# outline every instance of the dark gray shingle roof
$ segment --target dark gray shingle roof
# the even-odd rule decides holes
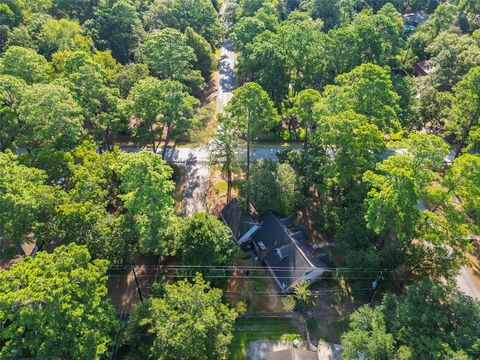
[[[267,247],[267,251],[265,259],[266,264],[270,267],[271,271],[282,289],[286,290],[306,272],[317,267],[322,268],[328,267],[315,256],[314,257],[313,251],[304,240],[306,236],[300,236],[298,234],[294,237],[288,228],[273,214],[269,214],[262,218],[262,229],[251,239],[256,243],[262,242]]]

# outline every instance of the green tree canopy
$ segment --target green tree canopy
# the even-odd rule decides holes
[[[207,40],[212,47],[215,48],[220,37],[221,33],[221,25],[216,11],[211,0],[154,0],[145,14],[145,25],[148,30],[170,28],[174,28],[183,32],[190,26],[193,30]]]
[[[236,43],[238,48],[242,49],[253,41],[255,37],[261,33],[266,30],[266,26],[260,19],[253,17],[244,17],[236,23],[232,33],[232,37]]]
[[[19,163],[18,158],[10,152],[5,153],[0,153],[0,254],[8,258],[16,253],[16,248],[23,243],[31,240],[30,234],[41,231],[48,221],[56,205],[62,201],[62,194],[59,189],[46,185],[46,174],[41,170],[25,166]]]
[[[455,34],[454,33],[442,32],[435,39],[427,48],[427,52],[432,55],[427,64],[433,69],[429,76],[429,82],[436,88],[441,91],[448,91],[467,74],[472,67],[480,66],[480,47],[472,36]]]
[[[242,196],[250,200],[257,211],[261,214],[265,214],[269,212],[274,212],[282,216],[287,216],[294,215],[295,211],[301,208],[303,204],[303,195],[300,180],[289,164],[278,164],[272,161],[263,161],[265,162],[256,163],[253,167],[251,176],[242,190]]]
[[[126,155],[118,170],[121,182],[120,187],[122,193],[119,197],[123,201],[126,212],[126,226],[131,237],[138,240],[142,252],[160,253],[164,250],[171,248],[171,244],[166,244],[164,237],[166,231],[173,221],[173,211],[175,183],[171,180],[173,171],[171,167],[157,155],[150,152],[145,151],[138,153]]]
[[[10,147],[17,136],[20,128],[19,107],[21,102],[21,98],[27,84],[22,80],[10,75],[0,75],[0,150],[5,150]]]
[[[313,0],[303,0],[301,3],[301,7],[307,11],[314,18],[320,18],[324,23],[327,30],[348,23],[354,13],[354,8],[355,2],[351,0],[343,1],[314,0]]]
[[[82,22],[93,17],[95,8],[98,4],[100,0],[77,0],[73,2],[68,0],[51,0],[53,13],[59,17],[67,17],[77,19],[82,21]]]
[[[156,139],[160,140],[166,129],[166,135],[164,148],[162,156],[165,158],[166,152],[171,136],[184,132],[190,128],[191,124],[191,118],[199,101],[185,92],[182,84],[177,81],[167,80],[160,80],[150,77],[142,80],[134,86],[130,94],[129,99],[132,112],[138,122],[135,131],[136,136],[144,143],[151,142],[153,151],[157,152],[160,142]]]
[[[152,73],[162,79],[176,80],[186,84],[191,84],[203,87],[203,82],[200,72],[192,69],[197,59],[193,48],[188,45],[185,35],[174,29],[168,28],[157,32],[149,34],[142,45],[143,59],[148,66]]]
[[[346,359],[358,359],[361,353],[373,359],[415,359],[420,358],[428,360],[432,359],[474,359],[479,356],[480,320],[480,305],[477,301],[462,294],[454,284],[442,284],[426,279],[416,285],[410,285],[402,295],[387,294],[380,305],[373,309],[367,306],[362,307],[351,316],[350,328],[341,341],[345,348],[344,355]]]
[[[15,46],[10,46],[5,52],[0,60],[0,73],[7,75],[11,75],[23,79],[28,84],[45,81],[49,79],[50,68],[46,59],[42,56],[36,53],[34,50]]]
[[[183,226],[181,238],[178,245],[177,254],[182,257],[184,264],[193,265],[211,265],[215,266],[220,265],[232,265],[234,252],[237,247],[230,229],[222,222],[215,217],[206,213],[197,213],[192,216],[187,218]]]
[[[451,108],[445,111],[448,121],[446,125],[447,130],[454,135],[458,144],[456,155],[458,156],[467,145],[471,132],[475,131],[479,126],[480,112],[480,65],[471,69],[458,84],[455,85],[453,89],[454,95]]]
[[[319,73],[320,59],[319,49],[323,47],[323,39],[321,31],[322,23],[308,19],[300,22],[294,21],[287,21],[282,24],[279,29],[279,45],[283,52],[286,61],[291,83],[293,96],[300,91],[308,87],[313,87],[318,81],[317,77]]]
[[[392,335],[387,332],[383,313],[381,307],[372,308],[367,305],[361,307],[350,316],[349,331],[342,337],[342,344],[345,349],[343,355],[346,360],[355,360],[363,357],[365,358],[379,360],[388,360],[394,358],[394,339]]]
[[[114,57],[123,64],[133,59],[133,56],[143,37],[143,29],[139,14],[134,1],[128,0],[120,0],[116,1],[110,0],[100,0],[95,12],[96,18],[93,26],[98,32],[99,37],[96,42],[98,47],[103,50],[110,49]]]
[[[367,203],[368,210],[366,215],[368,226],[378,234],[384,237],[393,236],[398,239],[406,239],[411,240],[416,233],[418,223],[420,215],[419,202],[432,181],[438,179],[438,175],[433,171],[440,166],[441,162],[448,152],[446,145],[443,140],[432,135],[416,134],[411,136],[411,142],[416,142],[421,147],[404,154],[393,155],[377,165],[375,172],[367,171],[364,176],[364,180],[372,186]]]
[[[415,133],[403,142],[398,154],[392,156],[378,164],[375,171],[367,171],[363,179],[372,186],[368,197],[365,202],[367,227],[379,235],[381,252],[391,253],[383,258],[393,260],[388,262],[390,268],[403,264],[412,270],[409,276],[417,276],[429,274],[433,277],[451,277],[464,261],[464,254],[468,249],[467,236],[469,232],[468,221],[458,207],[454,206],[450,194],[455,192],[454,188],[449,189],[449,184],[441,181],[440,172],[442,161],[448,153],[448,147],[441,138],[423,133]]]
[[[226,114],[234,120],[238,129],[247,139],[247,177],[249,172],[250,158],[250,143],[261,133],[271,129],[278,123],[278,115],[267,93],[258,84],[250,82],[243,85],[233,92],[233,97],[225,109]]]
[[[194,66],[194,69],[200,71],[206,83],[208,83],[210,79],[210,76],[214,68],[215,61],[214,56],[211,45],[200,35],[194,31],[192,27],[188,27],[185,31],[185,35],[187,43],[194,51],[197,60]]]
[[[319,92],[313,89],[308,89],[300,92],[292,99],[293,105],[291,109],[289,109],[289,114],[297,119],[302,127],[305,129],[305,142],[307,144],[310,130],[316,123],[316,117],[314,112],[314,108],[321,98],[321,96]]]
[[[132,353],[143,358],[175,359],[222,360],[227,360],[229,355],[228,346],[232,339],[232,330],[236,315],[235,311],[222,303],[222,293],[221,289],[210,288],[209,284],[204,282],[201,277],[197,276],[192,283],[185,280],[165,285],[162,297],[152,297],[145,302],[136,306],[133,311],[131,323],[129,330],[129,340],[132,345]]]
[[[19,115],[22,122],[22,128],[18,139],[17,144],[30,150],[42,147],[51,149],[64,150],[72,148],[79,143],[83,136],[83,121],[80,108],[69,90],[63,86],[55,84],[35,84],[28,88],[24,92],[19,110]]]
[[[121,130],[126,128],[126,120],[127,116],[125,106],[125,102],[120,99],[119,93],[116,89],[109,87],[109,83],[106,72],[102,69],[100,65],[91,60],[87,60],[85,63],[67,74],[67,83],[73,94],[75,99],[79,104],[83,111],[83,117],[88,123],[88,127],[101,149],[113,149],[113,136]]]
[[[278,107],[287,96],[289,91],[290,75],[285,56],[280,45],[280,40],[279,35],[269,31],[266,31],[255,37],[252,43],[247,45],[238,58],[237,63],[237,72],[240,77],[244,79],[251,79],[263,88],[275,102]]]
[[[17,0],[9,0],[4,2],[0,6],[0,19],[2,20],[2,24],[12,27],[16,26],[20,24],[24,18],[25,3]]]
[[[67,247],[63,246],[57,249],[51,254],[39,252],[34,259],[27,257],[20,263],[0,272],[0,315],[2,319],[0,326],[0,359],[20,357],[36,357],[56,359],[69,358],[99,359],[108,353],[111,336],[116,329],[117,325],[113,308],[106,299],[107,290],[106,286],[108,262],[104,260],[92,261],[87,248],[72,244]]]
[[[461,204],[465,213],[475,220],[477,225],[480,224],[480,156],[473,154],[464,154],[455,160],[452,166],[447,173],[444,180],[447,189],[452,189],[449,193],[453,193],[461,199]],[[453,202],[453,198],[448,200]]]
[[[39,35],[39,49],[41,53],[48,57],[55,52],[61,50],[68,50],[75,47],[75,42],[81,39],[82,28],[78,22],[66,19],[62,19],[58,20],[54,19],[49,19],[42,27],[41,33]]]
[[[422,60],[426,59],[427,57],[426,49],[440,33],[447,30],[458,23],[458,7],[451,3],[443,3],[438,6],[435,11],[426,22],[421,25],[409,39],[409,43],[412,47],[416,55]]]
[[[66,153],[61,153],[61,158],[55,162],[55,170],[64,169],[60,173],[55,175],[54,183],[61,181],[63,187],[67,194],[64,202],[55,208],[55,212],[41,236],[42,242],[51,245],[68,244],[73,242],[80,245],[86,245],[93,258],[108,259],[113,262],[122,263],[130,261],[132,253],[136,251],[136,243],[125,235],[125,229],[124,217],[115,206],[119,205],[118,197],[119,193],[116,169],[124,159],[119,149],[101,154],[96,151],[96,145],[92,142],[86,142]],[[39,154],[35,153],[33,157],[35,162],[42,164]],[[45,154],[50,159],[56,157],[50,152]]]
[[[327,113],[333,114],[347,110],[352,110],[365,116],[382,131],[395,130],[399,127],[397,116],[400,110],[399,105],[399,95],[395,92],[390,75],[390,68],[383,68],[373,64],[363,64],[348,73],[340,75],[336,78],[337,85],[330,85],[326,87],[323,96],[322,106],[321,110]]]
[[[373,63],[380,66],[398,67],[398,58],[404,48],[404,44],[402,40],[403,30],[403,23],[400,15],[391,4],[386,4],[375,14],[370,10],[365,10],[359,13],[350,24],[330,30],[327,37],[324,41],[325,51],[322,55],[326,74],[326,79],[329,80],[335,76],[349,71],[363,63]]]
[[[372,169],[385,153],[386,149],[384,134],[380,131],[376,125],[369,123],[366,117],[351,111],[347,111],[335,115],[327,116],[321,116],[317,122],[317,128],[313,140],[316,146],[322,147],[320,152],[316,155],[321,157],[324,164],[323,173],[326,179],[325,189],[329,189],[332,186],[337,187],[342,193],[354,190],[359,186],[361,178],[366,170]]]
[[[129,64],[122,67],[115,75],[113,81],[118,87],[122,98],[127,98],[127,97],[134,85],[135,85],[141,80],[145,79],[149,75],[149,71],[147,66],[143,64]]]

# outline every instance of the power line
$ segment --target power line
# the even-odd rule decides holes
[[[176,269],[180,270],[184,269],[202,269],[225,270],[264,270],[268,269],[277,270],[310,270],[315,269],[315,267],[309,266],[269,266],[269,267],[258,265],[227,265],[223,266],[219,265],[147,265],[122,264],[118,265],[111,265],[109,269],[114,270],[129,269],[133,267],[149,269]],[[343,267],[335,268],[329,267],[331,268],[316,268],[320,270],[330,271],[361,272],[373,272],[377,273],[384,268],[351,268]]]
[[[256,276],[242,275],[214,275],[202,274],[202,278],[215,278],[238,279],[272,279],[271,275]],[[326,280],[337,280],[341,278],[351,280],[371,280],[372,276],[368,277],[322,277],[319,279]],[[169,278],[195,278],[195,275],[183,274],[165,274],[164,277]],[[155,277],[157,275],[151,274],[141,274],[136,277],[141,278]],[[287,279],[296,278],[300,276],[275,276],[275,278],[280,279]],[[124,277],[127,275],[118,274],[110,275],[110,277]]]
[[[243,295],[241,294],[250,295],[264,295],[282,297],[286,297],[292,294],[287,293],[283,293],[272,291],[266,291],[244,290],[224,290],[223,293],[226,294],[236,294]],[[326,290],[310,291],[311,295],[315,297],[323,296],[327,296],[333,294],[340,293],[344,293],[353,294],[351,293],[370,291],[370,288],[362,288],[360,289],[344,290],[340,289],[336,290]],[[152,288],[151,286],[145,288],[149,289]]]

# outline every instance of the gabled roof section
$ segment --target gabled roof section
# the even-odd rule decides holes
[[[251,215],[247,212],[243,210],[237,199],[233,199],[221,212],[221,216],[225,224],[229,226],[237,242],[243,238],[245,234],[253,236],[256,231],[251,229],[255,226],[257,226],[261,224],[255,217]],[[250,232],[252,234],[246,234]]]

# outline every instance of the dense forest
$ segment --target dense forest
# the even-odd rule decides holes
[[[186,216],[177,210],[182,168],[168,159],[169,149],[186,143],[205,128],[212,132],[201,146],[209,151],[211,165],[217,167],[226,184],[224,204],[236,196],[245,209],[255,208],[257,215],[274,214],[312,223],[318,235],[332,246],[334,286],[367,287],[384,268],[378,301],[357,308],[341,338],[345,359],[478,359],[480,355],[480,303],[457,290],[455,276],[480,250],[480,8],[479,0],[203,0],[0,0],[0,261],[8,264],[0,269],[0,358],[101,359],[229,359],[235,319],[247,309],[226,300],[229,273],[236,265],[241,252],[232,233],[213,210]],[[161,265],[173,263],[182,275],[165,275],[149,288],[150,295],[131,308],[128,324],[118,320],[107,296],[107,279],[127,269],[139,254],[157,255]],[[236,88],[227,106],[217,113],[212,99],[218,86],[219,50],[226,38],[232,43],[236,56],[235,68]],[[311,289],[299,287],[294,294],[284,296],[285,310],[312,313]],[[278,159],[254,160],[256,146],[278,149]],[[18,258],[20,246],[34,243],[40,251],[35,257]]]

